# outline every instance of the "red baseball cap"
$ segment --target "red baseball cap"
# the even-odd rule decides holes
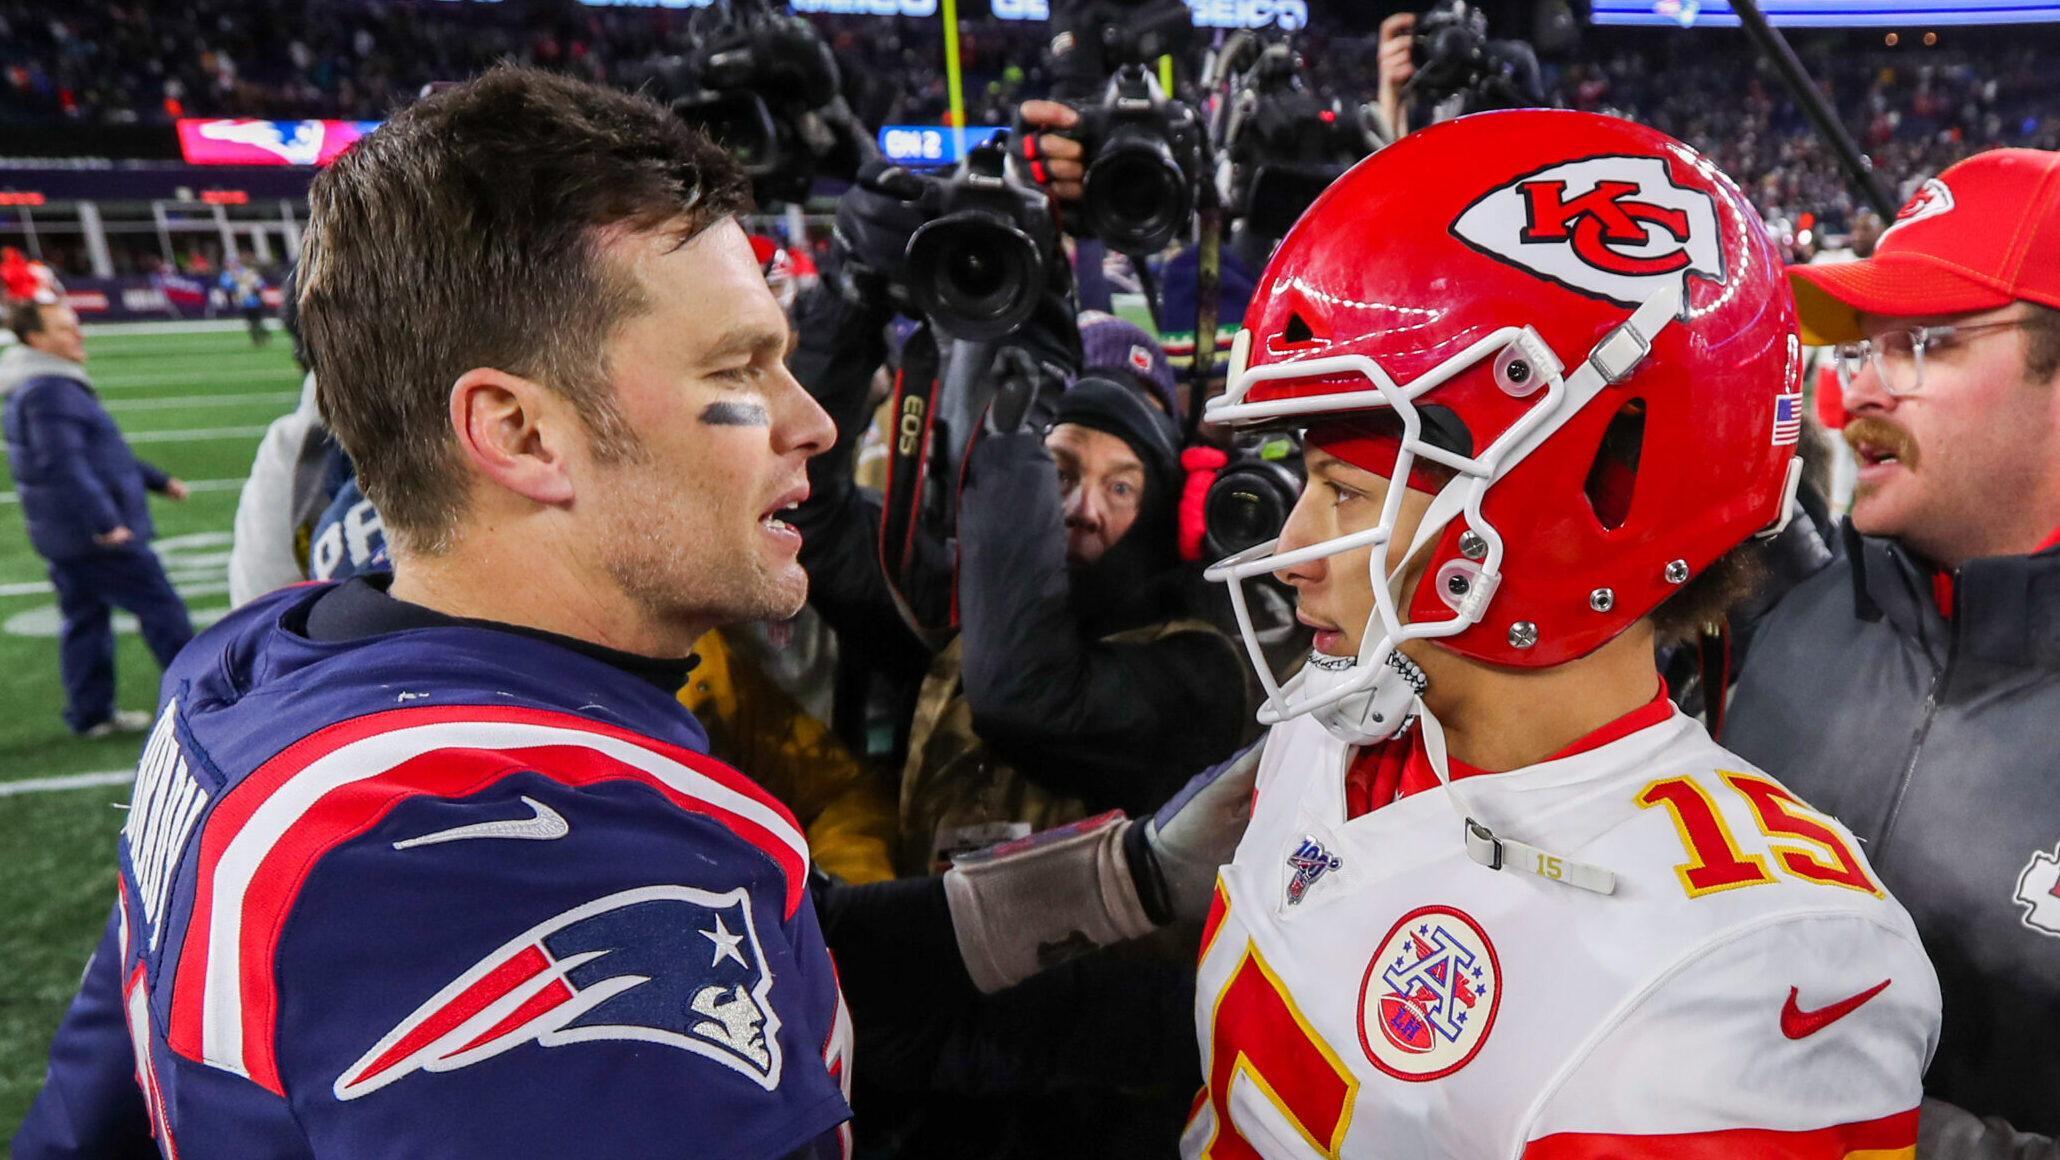
[[[1802,341],[1813,346],[1862,340],[1855,312],[1907,317],[1992,310],[2022,298],[2060,309],[2060,152],[2008,147],[1981,153],[1955,164],[1923,184],[1883,234],[1871,259],[1789,269],[1797,304]]]

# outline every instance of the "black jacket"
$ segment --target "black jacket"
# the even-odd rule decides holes
[[[956,545],[919,544],[920,571],[949,585],[954,554],[958,563],[957,600],[963,637],[965,692],[983,740],[1035,782],[1087,801],[1091,808],[1149,811],[1194,773],[1232,753],[1250,730],[1244,663],[1227,637],[1186,632],[1143,644],[1108,644],[1098,638],[1122,628],[1197,615],[1205,595],[1176,561],[1121,593],[1128,607],[1076,609],[1064,561],[1064,534],[1056,470],[1037,436],[981,437],[969,451]],[[872,374],[885,355],[880,311],[843,300],[826,282],[797,308],[798,344],[790,366],[838,425],[837,448],[810,461],[811,495],[790,518],[805,537],[800,559],[811,580],[810,600],[848,649],[912,688],[927,670],[929,650],[901,621],[879,564],[880,497],[852,483],[850,459],[870,417],[865,398]],[[941,605],[922,592],[911,599]]]
[[[964,643],[962,677],[975,731],[995,753],[1036,784],[1084,801],[1091,811],[1117,807],[1135,815],[1155,809],[1194,773],[1234,753],[1249,732],[1245,661],[1229,638],[1215,631],[1178,632],[1138,641],[1104,639],[1124,630],[1201,618],[1207,597],[1197,566],[1179,566],[1168,542],[1158,568],[1124,550],[1156,537],[1148,513],[1090,570],[1069,572],[1057,470],[1039,435],[1025,433],[981,438],[969,455],[961,513],[959,606]]]
[[[2060,551],[1968,561],[1957,573],[1950,620],[1936,605],[1931,570],[1889,541],[1860,536],[1845,526],[1845,553],[1788,592],[1761,623],[1735,691],[1723,740],[1729,748],[1778,777],[1818,808],[1836,815],[1862,839],[1881,879],[1910,912],[1936,967],[1944,998],[1942,1040],[1925,1080],[1928,1095],[1982,1116],[1999,1117],[2020,1132],[2060,1133],[2060,1048],[2050,1031],[2060,1024],[2060,683]],[[2060,1156],[2050,1142],[2013,1140],[1998,1125],[1984,1130],[1971,1115],[1927,1101],[1920,1156]]]

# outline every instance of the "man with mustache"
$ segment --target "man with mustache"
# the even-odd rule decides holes
[[[1785,595],[1761,624],[1735,692],[1725,744],[1846,824],[1863,839],[1883,882],[1908,908],[1936,966],[1944,994],[1943,1038],[1928,1073],[1918,1156],[2060,1156],[2060,1056],[2036,1030],[2060,1017],[2060,814],[2047,777],[2060,720],[2060,546],[2060,153],[2005,148],[1971,157],[1924,184],[1866,261],[1792,269],[1804,342],[1837,345],[1848,441],[1859,460],[1857,487],[1838,558]]]

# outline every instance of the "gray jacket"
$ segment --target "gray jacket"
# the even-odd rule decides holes
[[[1735,690],[1723,739],[1726,746],[1784,781],[1813,806],[1835,815],[1861,838],[1881,879],[1910,912],[1939,973],[1944,1003],[1941,1042],[1928,1072],[1919,1156],[2060,1158],[2060,1145],[2015,1133],[2060,1134],[2060,833],[2060,550],[1967,561],[1955,579],[1950,620],[1937,607],[1931,570],[1888,541],[1859,536],[1845,526],[1845,553],[1789,591],[1759,624]]]

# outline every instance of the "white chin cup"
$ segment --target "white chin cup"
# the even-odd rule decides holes
[[[1413,713],[1414,704],[1428,683],[1420,668],[1399,652],[1389,651],[1369,681],[1355,660],[1312,653],[1307,665],[1283,688],[1288,700],[1318,700],[1342,686],[1359,685],[1358,689],[1308,711],[1330,734],[1348,745],[1363,746],[1384,741],[1399,731]],[[1262,721],[1274,715],[1270,704],[1260,711]]]

